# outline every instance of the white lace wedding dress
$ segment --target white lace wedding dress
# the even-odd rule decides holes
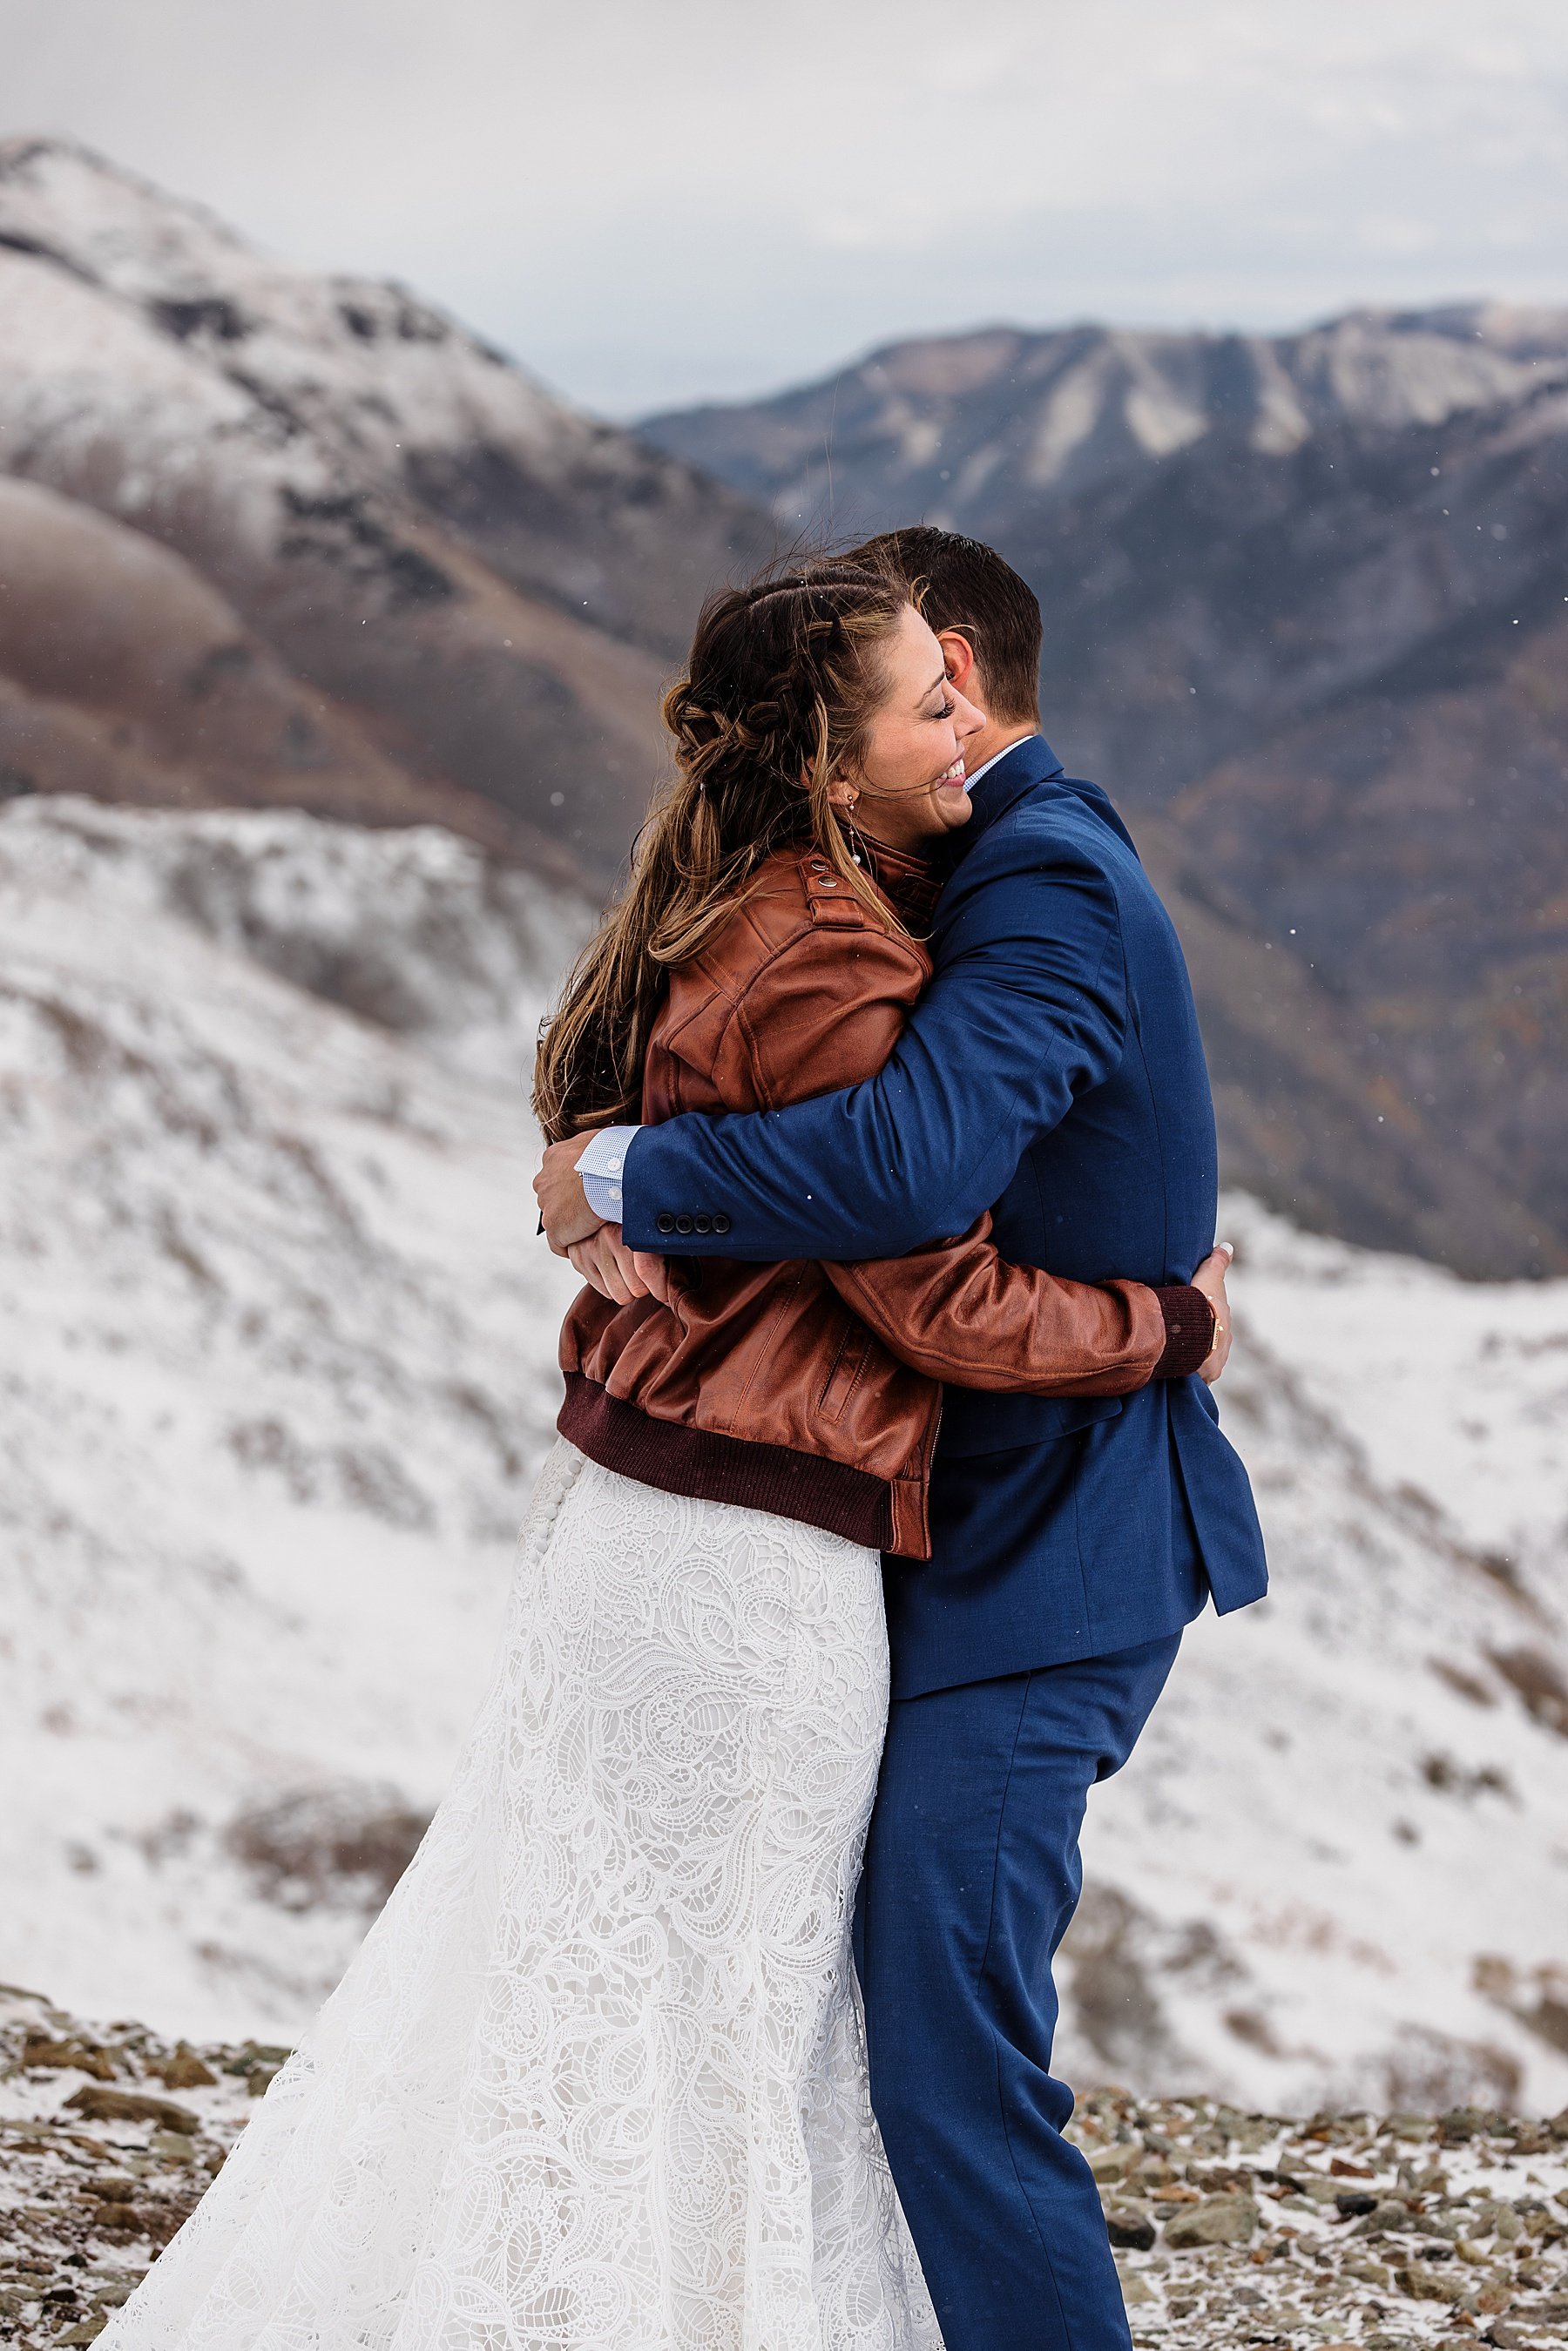
[[[765,1514],[668,1496],[604,1470],[559,1442],[535,1490],[498,1674],[445,1802],[344,1980],[271,2089],[204,2201],[100,2338],[100,2351],[942,2351],[871,2114],[848,1922],[884,1728],[886,1658],[877,1559],[852,1542]]]

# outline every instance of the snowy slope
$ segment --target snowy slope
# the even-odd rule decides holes
[[[1134,1765],[1092,1801],[1086,1908],[1074,1930],[1073,2058],[1081,2073],[1235,2090],[1275,2108],[1345,2103],[1437,2107],[1469,2099],[1553,2111],[1568,2095],[1568,1647],[1564,1643],[1568,1284],[1467,1285],[1435,1268],[1301,1235],[1244,1198],[1224,1211],[1240,1252],[1232,1282],[1240,1344],[1222,1392],[1227,1428],[1251,1468],[1270,1545],[1274,1591],[1257,1609],[1196,1626]]]
[[[332,1980],[439,1790],[483,1684],[529,1476],[550,1431],[555,1327],[571,1282],[532,1234],[533,1142],[519,1082],[535,1018],[586,916],[437,831],[364,834],[295,816],[140,814],[56,800],[0,810],[0,1296],[5,1301],[0,1490],[0,1973],[96,2015],[138,2012],[174,2032],[287,2034]],[[1307,1238],[1237,1200],[1239,1354],[1226,1390],[1228,1424],[1255,1471],[1274,1558],[1275,1597],[1245,1616],[1197,1627],[1139,1756],[1091,1805],[1088,1899],[1069,1949],[1065,2053],[1075,2074],[1280,2105],[1568,2100],[1568,1721],[1561,1557],[1568,1286],[1465,1287],[1429,1268]]]
[[[398,1854],[398,1812],[432,1806],[481,1686],[530,1475],[549,1433],[556,1326],[572,1284],[534,1236],[528,1181],[537,1156],[521,1078],[538,1011],[582,918],[524,877],[496,878],[466,846],[434,831],[368,836],[293,817],[141,818],[72,803],[26,803],[0,818],[0,1252],[5,1314],[0,1446],[5,1598],[0,1707],[0,1974],[67,1987],[97,2004],[253,2022],[294,2020],[318,1998],[356,1936],[365,1886],[302,1909],[311,1873],[370,1820],[371,1853]],[[305,1793],[313,1810],[235,1829],[257,1805]],[[382,1028],[292,983],[299,978],[400,1025]]]

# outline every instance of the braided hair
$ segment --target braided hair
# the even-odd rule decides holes
[[[535,1073],[534,1107],[548,1140],[638,1114],[646,1044],[672,968],[690,959],[731,914],[763,862],[781,847],[813,847],[883,923],[896,922],[858,863],[828,792],[833,778],[859,758],[883,686],[880,653],[911,600],[905,584],[883,570],[823,561],[767,573],[748,585],[711,595],[700,614],[685,674],[665,694],[662,715],[674,741],[675,775],[657,797],[634,848],[630,883],[570,977],[559,1005],[542,1030]]]

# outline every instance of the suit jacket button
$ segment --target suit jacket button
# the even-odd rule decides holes
[[[675,1219],[673,1214],[666,1212],[661,1212],[656,1218],[657,1230],[662,1234],[670,1234],[675,1230]]]
[[[698,1214],[693,1219],[693,1230],[699,1235],[706,1235],[711,1232],[713,1226],[713,1218],[707,1215]]]
[[[694,1228],[694,1220],[690,1215],[681,1214],[674,1218],[674,1229],[678,1235],[690,1235]]]
[[[731,1229],[731,1220],[727,1214],[719,1213],[715,1215],[712,1220],[712,1228],[715,1234],[722,1237],[727,1235]]]

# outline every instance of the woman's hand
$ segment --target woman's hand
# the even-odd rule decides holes
[[[667,1305],[673,1302],[676,1281],[669,1261],[658,1255],[628,1249],[619,1224],[602,1224],[585,1240],[571,1243],[563,1250],[582,1280],[612,1301],[622,1305],[640,1296],[650,1295]]]
[[[650,1285],[642,1276],[635,1255],[624,1246],[620,1224],[601,1224],[587,1238],[569,1243],[561,1253],[568,1257],[580,1278],[613,1303],[625,1305],[637,1297],[649,1294]]]
[[[1234,1247],[1227,1242],[1218,1243],[1193,1278],[1193,1285],[1208,1299],[1215,1313],[1215,1338],[1210,1353],[1200,1367],[1198,1374],[1208,1385],[1217,1383],[1225,1369],[1231,1345],[1231,1318],[1226,1290],[1226,1277],[1234,1255]]]

